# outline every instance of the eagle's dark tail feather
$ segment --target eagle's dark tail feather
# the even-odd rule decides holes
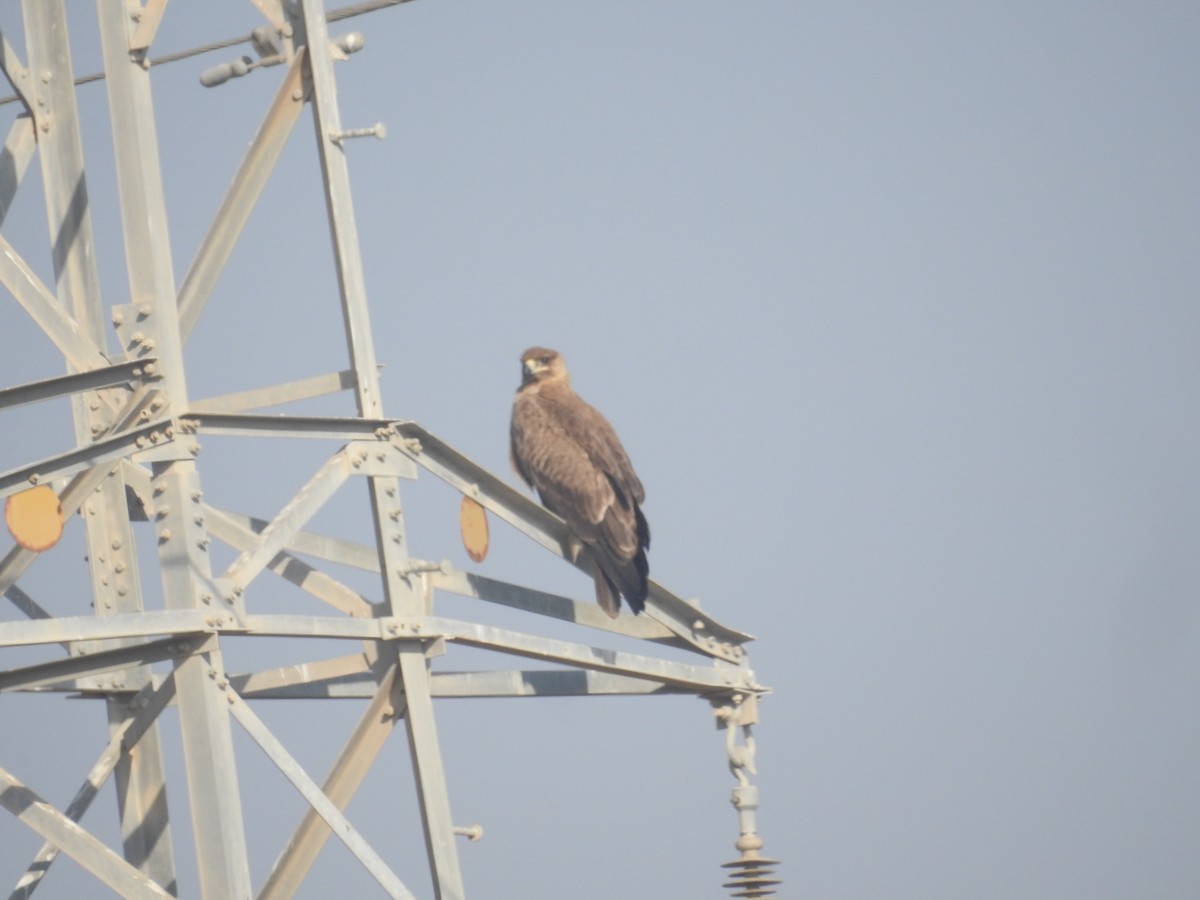
[[[635,615],[643,611],[648,590],[648,560],[646,554],[650,539],[648,524],[638,505],[627,500],[618,492],[625,514],[620,513],[615,509],[608,511],[600,525],[597,539],[591,546],[593,550],[597,601],[610,617],[617,617],[622,595]],[[636,552],[631,559],[626,554],[631,543],[630,538],[636,538]],[[628,512],[631,505],[635,520],[629,523]]]
[[[619,613],[620,601],[618,592],[602,569],[597,566],[593,572],[597,602],[610,618],[617,618]]]
[[[619,596],[623,596],[633,612],[637,614],[643,611],[648,590],[648,561],[644,550],[640,549],[633,560],[620,559],[603,543],[594,545],[596,569],[595,574],[597,600],[609,615],[615,618],[620,604]]]

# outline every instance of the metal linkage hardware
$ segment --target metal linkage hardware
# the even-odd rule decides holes
[[[773,876],[779,861],[759,855],[764,842],[757,832],[756,813],[759,803],[759,788],[751,783],[749,776],[756,775],[755,758],[756,747],[752,729],[757,722],[758,695],[736,693],[719,702],[714,711],[720,728],[726,731],[726,746],[730,770],[739,783],[732,791],[732,803],[738,813],[740,834],[734,846],[742,853],[738,859],[721,865],[729,871],[730,880],[721,885],[731,890],[731,896],[748,900],[763,900],[776,896],[775,887],[783,882]]]
[[[344,140],[365,137],[375,137],[381,141],[386,137],[387,131],[386,127],[382,121],[369,128],[362,128],[346,130],[338,132],[334,132],[329,135],[330,140],[339,144]]]
[[[243,55],[233,60],[210,67],[202,72],[199,79],[204,87],[215,87],[232,79],[242,77],[255,69],[273,66],[289,60],[289,55],[278,34],[266,27],[259,27],[252,32],[249,39],[259,58]],[[333,59],[344,60],[365,46],[365,40],[361,32],[350,32],[330,41]]]

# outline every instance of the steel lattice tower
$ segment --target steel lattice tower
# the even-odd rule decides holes
[[[589,599],[579,602],[409,557],[400,481],[430,474],[462,493],[467,514],[482,507],[564,560],[570,543],[562,522],[417,424],[384,416],[343,142],[364,132],[342,129],[333,60],[362,46],[356,34],[331,42],[326,22],[399,1],[378,0],[326,14],[321,0],[255,0],[265,24],[246,38],[260,55],[210,69],[203,80],[211,85],[256,67],[279,66],[279,87],[188,270],[178,283],[172,264],[152,101],[150,53],[166,0],[100,0],[98,11],[128,278],[128,302],[110,305],[101,298],[73,73],[64,0],[22,0],[26,37],[23,55],[4,36],[0,64],[21,107],[0,153],[0,222],[35,156],[40,161],[55,279],[47,285],[0,233],[0,284],[54,345],[66,374],[0,389],[0,416],[18,406],[71,397],[75,446],[0,475],[15,543],[0,561],[0,590],[10,603],[0,625],[0,648],[38,654],[38,661],[14,667],[0,658],[0,692],[27,692],[52,705],[66,693],[106,704],[108,743],[70,804],[58,810],[6,769],[0,745],[0,804],[46,841],[14,887],[13,898],[30,895],[60,851],[124,897],[167,897],[177,892],[168,805],[184,802],[183,785],[169,785],[160,744],[162,710],[177,707],[196,860],[203,898],[289,897],[296,893],[325,839],[335,833],[390,897],[414,896],[386,861],[388,848],[369,845],[343,813],[397,723],[407,732],[434,891],[443,900],[465,897],[447,786],[434,718],[435,698],[687,693],[711,701],[726,737],[741,835],[730,887],[741,897],[773,896],[772,861],[758,855],[753,727],[762,693],[748,664],[744,635],[653,583],[645,615],[609,620]],[[295,125],[307,108],[312,113],[337,274],[348,369],[199,402],[189,395],[183,349]],[[201,442],[208,435],[280,440],[284,447],[324,440],[338,448],[268,521],[206,503]],[[302,795],[308,806],[264,886],[251,886],[233,733],[235,725],[249,735]],[[367,706],[324,781],[312,777],[255,713],[256,702],[276,697],[363,698]],[[34,532],[79,514],[85,536],[94,611],[88,615],[52,616],[20,582],[29,567],[56,565]],[[519,609],[534,629],[541,616],[648,643],[643,655],[438,616],[437,597],[442,591]],[[233,673],[226,670],[223,653],[236,643],[265,637],[361,641],[363,653],[322,656],[309,664]],[[353,544],[304,529],[339,489],[358,478],[367,485],[374,545]],[[326,615],[277,614],[256,609],[256,586],[273,572],[330,607]],[[116,788],[122,841],[119,853],[76,824],[108,780]],[[453,672],[456,645],[557,665],[550,669]],[[263,414],[260,410],[341,391],[354,394],[353,409],[339,417]],[[361,593],[321,569],[323,562],[374,572],[375,589]],[[138,562],[138,544],[154,547],[161,594]],[[233,548],[233,563],[217,568],[208,549],[214,540]],[[695,652],[701,662],[686,663],[654,653],[662,645]],[[147,608],[150,596],[163,596],[163,608]]]

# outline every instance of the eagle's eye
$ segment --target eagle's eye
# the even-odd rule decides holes
[[[539,360],[542,364],[547,365],[551,362],[552,358],[550,355],[543,355]]]

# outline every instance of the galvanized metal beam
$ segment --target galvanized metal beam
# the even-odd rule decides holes
[[[362,544],[302,530],[295,533],[286,546],[289,551],[359,569],[377,573],[381,570],[376,548]],[[230,523],[249,533],[258,533],[269,524],[266,520],[231,511],[206,505],[206,514]]]
[[[311,808],[385,890],[389,896],[401,900],[415,900],[414,896],[345,817],[339,805],[322,791],[253,712],[247,703],[228,687],[226,691],[232,713],[239,723],[308,802]]]
[[[0,69],[26,108],[27,112],[32,113],[34,105],[30,92],[31,87],[28,69],[18,57],[15,50],[4,33],[0,30]]]
[[[624,615],[612,620],[593,600],[583,602],[448,567],[429,572],[426,576],[435,589],[589,627],[638,639],[669,642],[675,645],[675,635],[663,625],[645,616]]]
[[[371,700],[336,760],[321,790],[338,809],[344,809],[357,791],[404,709],[404,697],[397,689],[396,670],[393,664],[377,685],[372,685]],[[258,896],[258,900],[280,900],[294,896],[329,835],[328,826],[315,810],[309,809],[305,814],[271,871]]]
[[[104,650],[84,656],[73,656],[59,660],[0,671],[0,692],[24,691],[54,688],[70,681],[68,688],[73,690],[96,689],[99,685],[81,685],[78,680],[116,672],[123,673],[133,667],[180,657],[189,653],[187,648],[200,645],[200,636],[173,636],[169,638],[150,641],[143,641]],[[122,675],[117,678],[110,679],[103,689],[117,691],[136,690]]]
[[[23,645],[43,644],[61,640],[99,640],[121,636],[228,631],[253,635],[283,637],[321,637],[361,640],[431,641],[439,638],[484,649],[703,690],[741,689],[758,690],[751,671],[744,667],[704,667],[566,641],[556,640],[506,629],[435,616],[389,617],[368,620],[321,616],[247,614],[239,620],[227,613],[207,613],[200,610],[178,610],[102,617],[74,617],[28,622],[0,623],[0,644]]]
[[[6,239],[0,236],[0,281],[24,308],[72,366],[81,370],[109,364],[109,359],[96,344],[85,336],[79,325],[61,305],[21,256]]]
[[[324,464],[262,532],[257,535],[252,544],[231,563],[222,578],[235,588],[243,590],[282,549],[293,534],[318,512],[350,475],[351,463],[345,451],[339,451]]]
[[[404,719],[421,814],[425,829],[427,852],[434,877],[435,896],[440,900],[465,900],[465,891],[458,859],[455,832],[450,809],[448,788],[434,721],[428,662],[422,645],[417,642],[404,642],[399,651],[399,672],[402,682],[406,706]]]
[[[172,424],[168,419],[150,423],[42,460],[0,474],[0,499],[34,485],[49,482],[125,458],[141,449],[171,440]]]
[[[373,614],[373,608],[368,601],[352,589],[285,551],[281,551],[269,560],[266,567],[306,592],[348,615],[367,618]],[[242,552],[251,552],[259,543],[256,535],[262,533],[263,527],[253,530],[226,513],[207,507],[205,514],[210,533],[216,538]],[[291,543],[295,535],[291,535],[286,545]]]
[[[373,344],[359,241],[352,200],[348,167],[343,146],[338,138],[342,131],[323,0],[301,0],[301,16],[294,22],[307,50],[307,70],[312,88],[313,114],[318,151],[324,178],[325,192],[335,263],[342,303],[346,339],[352,368],[356,376],[356,396],[359,415],[370,420],[382,416],[382,402],[379,393],[376,357]]]
[[[216,413],[190,409],[187,417],[199,433],[247,437],[329,439],[344,441],[373,438],[385,441],[392,437],[392,427],[395,423],[391,420],[341,417]]]
[[[162,611],[156,610],[115,614],[110,616],[69,616],[31,621],[0,622],[0,646],[28,646],[68,641],[98,641],[159,635],[173,635],[184,636],[200,633],[207,633],[218,627],[236,628],[236,620],[232,615],[221,610],[209,611],[183,608]]]
[[[351,682],[357,684],[370,683],[369,692],[358,695],[365,697],[375,696],[380,682],[377,674],[364,652],[339,657],[286,666],[244,674],[231,674],[228,680],[241,697],[246,699],[296,697],[301,695],[285,693],[292,688],[303,689],[306,697],[330,697],[329,686],[344,682]]]
[[[138,747],[148,733],[154,733],[157,717],[174,696],[174,682],[169,676],[157,685],[149,684],[138,692],[116,702],[124,713],[110,730],[109,741],[64,812],[68,819],[79,822],[113,771],[129,765],[137,747],[139,755],[146,750],[145,746]],[[37,853],[15,886],[8,900],[28,900],[60,852],[54,843],[47,841]],[[145,832],[144,839],[154,847],[168,839],[165,833],[154,831],[154,817],[147,815],[140,820]],[[153,879],[172,895],[176,894],[174,878],[164,881]],[[157,802],[165,804],[165,796]],[[139,863],[126,857],[131,864]],[[157,854],[152,850],[151,858]]]
[[[185,341],[192,330],[265,186],[270,175],[304,106],[306,97],[302,81],[304,55],[300,52],[293,60],[259,129],[252,140],[244,158],[182,283],[177,300],[181,332]]]
[[[169,900],[170,894],[124,860],[96,838],[46,801],[5,769],[0,768],[0,804],[30,828],[55,845],[120,896],[132,900]]]
[[[148,70],[131,53],[130,39],[135,26],[124,4],[98,0],[97,7],[113,138],[117,183],[131,302],[129,306],[140,322],[140,332],[153,343],[161,360],[163,385],[172,409],[182,410],[187,408],[187,393],[168,225]],[[138,353],[145,340],[127,348]]]
[[[571,642],[555,640],[480,624],[430,616],[420,620],[395,622],[401,634],[412,634],[415,627],[418,634],[440,637],[461,644],[529,658],[647,679],[699,690],[725,690],[736,687],[752,690],[757,688],[750,669],[730,667],[717,668],[692,665]],[[391,620],[383,620],[387,631],[393,627]]]
[[[11,206],[36,147],[33,118],[26,114],[17,117],[10,128],[8,135],[0,151],[0,224],[2,224]]]
[[[148,361],[153,368],[154,359],[118,363],[72,374],[45,379],[0,390],[0,410],[83,392],[128,385],[132,381],[150,377],[145,367]]]
[[[205,899],[250,897],[251,887],[247,849],[228,704],[216,682],[224,677],[219,640],[212,638],[203,656],[187,659],[176,671],[179,714],[201,891]],[[241,609],[215,594],[207,552],[207,534],[197,513],[200,509],[200,483],[193,461],[154,463],[152,485],[160,500],[158,527],[159,560],[166,606],[173,611],[214,621],[222,615],[209,609],[218,604],[233,611],[223,617],[230,624]],[[139,617],[155,616],[149,611]]]
[[[129,39],[130,50],[141,58],[152,43],[157,31],[166,8],[167,0],[146,0],[145,4],[140,7],[137,27]]]
[[[139,323],[139,331],[125,334],[127,350],[143,354],[151,344],[161,359],[162,388],[170,410],[186,410],[188,394],[166,211],[148,70],[141,65],[141,49],[131,46],[135,27],[125,4],[98,0],[97,8],[114,144],[114,154],[131,303],[121,318]],[[248,897],[251,891],[248,858],[228,708],[209,675],[222,672],[220,643],[213,639],[203,657],[188,658],[176,671],[175,679],[201,893],[205,900]],[[153,462],[152,491],[156,496],[158,554],[165,604],[172,611],[203,615],[214,599],[207,533],[200,515],[201,482],[188,450],[178,445],[157,453]]]
[[[13,604],[19,610],[31,619],[47,619],[52,617],[49,612],[21,589],[15,585],[10,587],[3,593]],[[64,644],[64,649],[68,649]]]
[[[251,888],[245,833],[227,701],[217,683],[224,678],[220,651],[215,644],[204,655],[187,658],[176,671],[175,677],[201,893],[206,900],[250,897]]]
[[[696,693],[678,685],[661,683],[645,679],[576,668],[545,670],[437,672],[432,677],[432,691],[435,698],[453,699],[606,696],[636,696]]]
[[[429,677],[433,699],[458,699],[605,696],[641,696],[667,694],[696,694],[706,692],[645,679],[575,668],[525,670],[452,672],[435,670]],[[292,700],[307,699],[369,699],[379,690],[376,674],[360,655],[229,677],[241,696],[250,699]],[[296,674],[302,668],[304,676]]]
[[[97,265],[73,77],[64,0],[22,0],[29,65],[40,76],[31,80],[30,88],[34,102],[33,113],[38,126],[38,144],[58,298],[88,340],[102,351],[105,342]]]
[[[354,387],[354,374],[349,369],[275,385],[238,392],[192,402],[191,413],[240,413],[304,400],[339,392]]]
[[[279,637],[321,637],[363,641],[371,641],[393,636],[384,634],[391,620],[378,618],[362,619],[333,616],[319,616],[284,614],[247,614],[237,623],[240,631],[252,635]]]

